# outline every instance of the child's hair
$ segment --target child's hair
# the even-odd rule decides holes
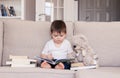
[[[64,21],[60,20],[56,20],[52,22],[51,27],[51,33],[56,32],[61,33],[62,32],[66,33],[66,25]]]

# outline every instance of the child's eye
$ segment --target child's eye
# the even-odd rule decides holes
[[[59,35],[54,35],[54,37],[57,37]]]
[[[63,37],[63,35],[59,35],[62,37]]]

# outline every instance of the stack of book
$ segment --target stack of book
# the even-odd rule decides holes
[[[0,16],[16,16],[15,10],[13,6],[8,6],[10,7],[3,5],[5,4],[0,4]]]
[[[96,65],[88,66],[84,66],[84,64],[82,63],[72,63],[71,66],[70,70],[74,70],[87,69],[94,69],[98,67]]]
[[[26,56],[16,56],[10,55],[9,57],[9,61],[6,61],[6,65],[10,65],[12,67],[36,67],[36,63],[37,61],[33,59],[30,59]]]

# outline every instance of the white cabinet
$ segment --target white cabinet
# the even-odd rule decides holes
[[[29,20],[35,20],[35,0],[0,0],[0,14],[0,19],[10,19],[8,18],[12,19],[10,18],[14,19],[12,18],[16,19]],[[13,15],[11,14],[10,16],[10,7],[13,7],[14,9],[14,11],[15,15]],[[4,11],[1,10],[3,7],[4,9]]]
[[[51,21],[61,19],[59,20],[70,21],[74,21],[75,19],[75,15],[74,2],[76,1],[72,0],[0,0],[0,5],[3,5],[8,8],[11,6],[14,7],[15,13],[17,15],[1,15],[1,12],[0,15],[0,19],[3,18],[7,19],[10,18],[15,18],[25,20],[41,21]]]
[[[45,4],[45,0],[36,0],[36,9],[35,20],[38,21],[45,21],[45,7],[44,9]]]
[[[0,0],[0,18],[21,18],[21,0]]]
[[[64,12],[65,6],[64,8],[65,4],[65,1],[63,0],[53,0],[53,2],[52,3],[54,4],[52,4],[53,8],[52,12],[53,10],[52,19],[52,20],[57,19],[65,20],[64,19]]]
[[[67,21],[75,21],[75,14],[76,16],[75,12],[76,14],[75,5],[75,1],[73,0],[64,0],[65,3],[64,6],[65,4],[64,9],[64,20]]]
[[[61,20],[68,21],[74,21],[75,17],[74,19],[74,0],[36,0],[36,21],[51,21],[59,19]]]

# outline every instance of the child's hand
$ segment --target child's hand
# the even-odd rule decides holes
[[[49,59],[53,59],[53,58],[52,54],[48,54],[47,57]]]
[[[41,54],[40,57],[45,58],[47,58],[47,55],[43,54]]]

